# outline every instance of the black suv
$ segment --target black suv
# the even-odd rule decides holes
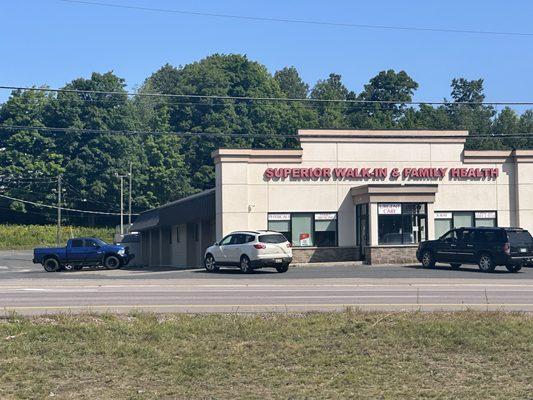
[[[470,228],[460,228],[449,231],[437,240],[425,241],[420,243],[416,254],[417,258],[425,268],[432,268],[436,262],[449,263],[453,269],[457,269],[463,264],[477,264],[482,272],[491,272],[499,265],[504,265],[511,272],[518,272],[522,266],[533,262],[533,239],[529,231],[519,228],[503,228],[474,227]]]

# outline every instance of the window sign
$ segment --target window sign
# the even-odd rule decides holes
[[[310,233],[300,233],[299,238],[299,245],[302,246],[310,246],[311,244],[311,242]]]
[[[282,214],[269,214],[268,216],[268,220],[271,221],[290,221],[290,215],[289,213],[286,213]]]
[[[437,219],[452,219],[452,212],[435,212],[434,214],[434,218]]]
[[[475,218],[478,219],[495,219],[496,217],[496,212],[475,212]]]
[[[402,208],[401,203],[383,203],[378,205],[378,214],[381,215],[401,215],[402,213]]]
[[[331,221],[336,219],[336,213],[316,213],[315,216],[315,221]]]

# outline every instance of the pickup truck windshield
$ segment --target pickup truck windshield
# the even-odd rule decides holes
[[[107,243],[100,239],[96,238],[91,238],[90,240],[97,244],[97,245],[101,247],[107,245]]]

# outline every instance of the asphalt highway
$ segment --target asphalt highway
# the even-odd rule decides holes
[[[294,267],[284,274],[264,269],[248,275],[235,270],[223,270],[218,273],[210,274],[202,270],[180,270],[172,268],[128,268],[120,270],[87,270],[68,272],[46,273],[41,266],[31,264],[31,252],[0,252],[0,308],[4,314],[15,312],[26,315],[65,312],[129,312],[133,310],[143,310],[155,312],[265,312],[344,310],[349,307],[367,310],[457,310],[474,309],[478,310],[533,311],[533,268],[526,268],[515,274],[507,272],[505,268],[500,268],[493,274],[480,273],[475,266],[468,266],[456,272],[444,266],[429,270],[422,269],[418,266],[395,266],[335,265]]]

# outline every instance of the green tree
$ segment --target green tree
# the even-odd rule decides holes
[[[347,107],[345,102],[340,101],[338,102],[329,100],[346,100],[350,95],[353,96],[343,84],[341,75],[331,73],[327,79],[323,80],[319,80],[313,88],[310,94],[310,99],[324,100],[328,100],[327,102],[319,102],[313,103],[316,107],[318,115],[317,118],[318,128],[340,129],[348,127],[346,116],[346,111]]]
[[[170,124],[173,130],[179,131],[211,133],[211,137],[201,136],[183,138],[183,152],[185,156],[185,162],[191,174],[193,188],[204,189],[214,186],[214,170],[210,153],[220,147],[239,147],[280,148],[294,144],[279,136],[290,112],[290,106],[282,102],[209,99],[192,97],[188,99],[168,99]],[[154,89],[159,92],[185,95],[192,94],[240,97],[284,97],[278,84],[264,66],[241,55],[225,55],[215,54],[200,61],[178,68],[165,66],[148,78],[140,89],[140,94]],[[254,139],[243,134],[255,135]]]
[[[386,103],[389,102],[410,102],[415,91],[419,86],[404,70],[397,73],[393,70],[386,71],[382,71],[377,75],[370,79],[369,83],[364,86],[364,89],[356,99],[369,102],[351,106],[348,112],[353,125],[361,128],[380,129],[394,128],[403,116],[406,109],[405,103]]]
[[[292,67],[286,67],[280,70],[275,72],[274,77],[284,95],[287,97],[292,98],[304,99],[307,97],[309,90],[309,85],[302,80],[295,67],[291,66]]]
[[[49,185],[50,177],[54,177],[63,171],[63,163],[64,157],[55,142],[52,133],[32,128],[33,127],[44,127],[43,114],[52,97],[40,91],[25,91],[15,90],[0,110],[0,152],[0,181],[6,189],[7,194],[13,197],[20,197],[28,200],[45,202],[50,199],[52,195]],[[2,129],[1,125],[29,127],[21,130]],[[24,210],[19,204],[12,205],[13,209]]]
[[[491,138],[492,128],[492,118],[496,115],[493,107],[482,104],[485,98],[483,83],[483,79],[473,80],[470,81],[463,78],[452,79],[451,87],[452,89],[451,93],[453,102],[448,105],[448,110],[452,124],[455,129],[463,129],[468,130],[471,135],[482,136],[487,136],[487,138],[472,140],[467,141],[467,148],[474,149],[496,149],[503,148],[503,144],[499,139]],[[461,104],[467,102],[470,104]]]

